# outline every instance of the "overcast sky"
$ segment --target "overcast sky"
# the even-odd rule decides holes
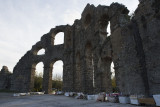
[[[113,2],[118,2],[123,4],[127,6],[131,13],[136,9],[138,4],[138,0],[0,0],[0,70],[4,64],[5,65],[8,66],[9,70],[12,71],[14,67],[19,60],[27,51],[31,49],[32,45],[33,45],[38,41],[39,41],[42,35],[49,32],[51,28],[53,28],[58,25],[64,25],[68,24],[72,25],[75,19],[80,19],[83,10],[87,4],[88,3],[93,4],[96,6],[100,5],[98,4],[105,5],[109,5]],[[62,72],[62,67],[63,65],[61,61],[56,63],[56,70],[54,65],[54,72],[61,74]],[[59,36],[56,36],[56,42],[62,42],[63,38]],[[42,64],[40,64],[41,66],[42,68]]]

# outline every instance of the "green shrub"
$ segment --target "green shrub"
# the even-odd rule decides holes
[[[36,75],[34,79],[34,87],[33,91],[35,92],[39,92],[42,91],[42,83],[43,79],[42,76],[40,76]]]

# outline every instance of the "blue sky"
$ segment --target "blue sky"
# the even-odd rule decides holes
[[[98,4],[105,5],[109,5],[113,2],[118,2],[123,4],[127,6],[130,11],[132,12],[136,9],[138,4],[138,0],[0,0],[0,69],[4,65],[8,66],[9,70],[12,71],[14,67],[19,60],[26,52],[27,51],[31,49],[32,45],[33,45],[38,41],[39,41],[42,35],[50,31],[51,28],[53,28],[58,25],[64,25],[68,24],[72,25],[75,19],[80,19],[83,10],[87,4],[88,3],[93,4],[96,6],[100,5]],[[62,72],[62,62],[57,62],[56,65],[56,70],[54,69],[55,72],[61,74]],[[57,36],[56,41],[57,43],[63,41],[63,39],[61,36]]]

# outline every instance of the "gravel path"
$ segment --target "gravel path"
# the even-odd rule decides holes
[[[109,102],[100,102],[84,100],[80,99],[76,99],[69,97],[62,96],[48,95],[39,95],[25,96],[15,97],[11,96],[14,94],[10,93],[0,93],[0,107],[139,107],[137,106],[136,106],[128,104],[111,103]]]

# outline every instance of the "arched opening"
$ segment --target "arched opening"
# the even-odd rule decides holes
[[[54,45],[57,45],[64,44],[64,32],[60,32],[56,34],[54,38]]]
[[[55,34],[52,34],[52,45],[57,45],[64,44],[64,32],[59,32]]]
[[[93,58],[92,45],[89,43],[87,44],[85,50],[86,48],[85,53],[86,67],[85,78],[87,90],[85,90],[89,93],[92,93],[94,85],[94,63]]]
[[[112,88],[113,93],[114,92],[118,92],[118,90],[116,84],[116,80],[114,67],[114,63],[112,61],[110,68],[111,72],[111,76]]]
[[[91,22],[92,17],[91,16],[89,13],[85,16],[84,23],[84,27],[87,28]]]
[[[111,35],[111,28],[110,25],[111,27],[110,23],[111,24],[109,20],[107,28],[107,37]]]
[[[45,49],[44,48],[40,49],[37,53],[37,55],[44,55],[45,53]]]
[[[110,30],[110,26],[109,17],[107,14],[105,14],[101,16],[99,20],[99,34],[101,38],[101,43],[103,43],[107,36],[108,37],[110,35],[110,31],[108,30]],[[108,26],[109,26],[109,27],[108,28]]]
[[[34,87],[32,91],[37,92],[38,92],[42,91],[42,87],[43,77],[43,70],[44,64],[41,62],[39,62],[36,66],[35,70],[34,81]]]
[[[52,87],[53,91],[62,91],[63,81],[63,63],[60,59],[59,61],[57,61],[54,63],[52,73],[53,71],[52,76]]]

